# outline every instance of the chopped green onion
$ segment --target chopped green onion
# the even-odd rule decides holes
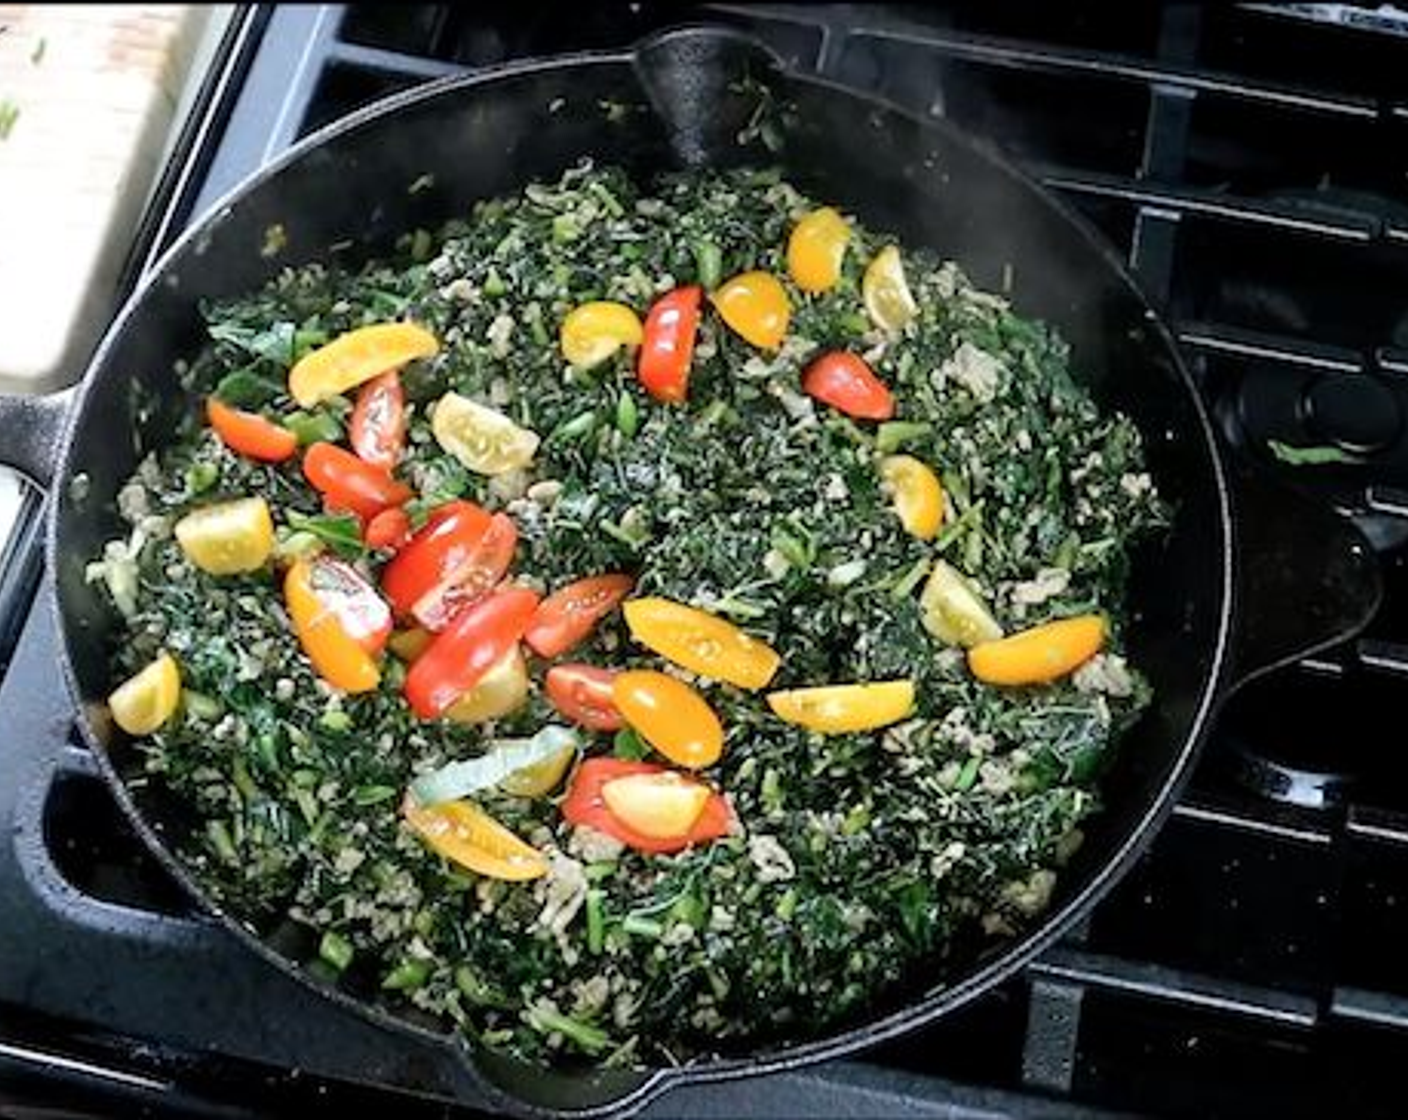
[[[433,248],[433,238],[429,231],[419,227],[413,232],[410,244],[410,257],[417,262],[423,262],[429,259]]]
[[[207,837],[220,860],[227,864],[233,865],[239,863],[239,856],[227,825],[223,819],[213,819],[207,823]]]
[[[560,425],[549,434],[548,441],[567,441],[579,439],[591,432],[595,425],[597,418],[594,410],[589,410],[578,414]]]
[[[322,936],[319,946],[319,957],[340,972],[345,971],[354,956],[353,946],[343,935],[333,930],[326,930]]]
[[[980,758],[976,755],[970,755],[965,761],[954,782],[954,789],[959,792],[965,792],[972,788],[978,775],[980,764]]]
[[[795,889],[789,888],[778,900],[775,907],[775,912],[778,918],[784,921],[790,921],[797,907],[798,897]]]
[[[431,805],[460,798],[495,787],[512,774],[545,761],[566,749],[578,749],[580,742],[576,732],[564,727],[549,724],[530,739],[502,740],[491,742],[487,753],[477,758],[450,763],[431,773],[417,778],[411,785],[412,795],[423,805]]]
[[[639,424],[639,409],[631,393],[623,393],[618,400],[616,412],[616,427],[626,438],[632,438],[636,434]]]
[[[501,296],[507,291],[505,283],[496,270],[491,268],[483,283],[483,293],[491,298]]]
[[[891,453],[908,443],[929,433],[933,426],[927,422],[901,421],[889,421],[881,424],[877,430],[876,441],[877,450],[882,453]]]
[[[423,986],[430,974],[430,962],[422,959],[413,959],[399,962],[383,980],[381,987],[387,990],[413,991]]]
[[[926,557],[916,561],[894,585],[889,593],[893,600],[902,600],[908,598],[928,573],[930,568],[930,560]]]
[[[327,730],[335,732],[344,732],[350,729],[352,722],[350,715],[341,709],[333,709],[323,713],[318,722],[321,727]]]
[[[654,939],[658,939],[664,932],[664,926],[657,920],[637,914],[628,914],[622,921],[621,928],[628,934]]]
[[[610,1045],[610,1038],[604,1030],[563,1014],[541,1002],[532,1007],[527,1013],[526,1020],[530,1026],[544,1034],[558,1033],[570,1040],[588,1054],[596,1054]]]
[[[188,493],[194,496],[203,493],[216,483],[219,477],[219,468],[215,463],[206,461],[198,461],[189,466],[185,473],[185,482]]]
[[[368,785],[357,787],[353,793],[353,799],[355,804],[362,807],[378,804],[391,799],[397,796],[398,790],[394,787],[382,785]]]
[[[603,892],[595,887],[587,891],[585,903],[587,939],[588,948],[591,953],[598,954],[602,951],[604,943],[604,920],[602,908]]]
[[[325,411],[311,413],[299,410],[283,418],[282,425],[295,435],[300,445],[305,446],[317,442],[336,442],[342,438],[342,427],[336,417]]]
[[[694,252],[698,281],[706,291],[716,288],[722,280],[722,255],[718,246],[710,241],[704,240],[694,243]]]

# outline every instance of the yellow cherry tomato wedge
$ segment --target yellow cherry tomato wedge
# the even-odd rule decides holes
[[[911,680],[899,680],[877,683],[826,686],[769,693],[767,699],[770,708],[783,720],[823,734],[837,734],[867,731],[887,726],[905,718],[913,711],[915,690]]]
[[[132,735],[147,735],[159,729],[175,712],[181,696],[181,679],[178,665],[169,653],[163,652],[153,661],[118,687],[109,697],[108,704],[111,715],[121,729]]]
[[[1049,683],[1066,675],[1094,656],[1103,645],[1106,635],[1106,624],[1103,616],[1091,614],[1045,623],[1002,639],[974,646],[968,653],[969,666],[975,676],[986,683],[1000,685],[1024,685]]]
[[[361,327],[345,333],[306,355],[294,365],[289,374],[289,392],[300,406],[306,408],[343,393],[414,359],[434,356],[440,348],[436,337],[423,327],[407,322],[394,322]]]
[[[589,369],[605,361],[624,347],[639,347],[643,337],[643,326],[637,314],[627,305],[610,301],[593,301],[577,307],[566,316],[560,329],[560,343],[565,360],[578,369]]]
[[[790,320],[790,303],[785,290],[774,275],[761,270],[742,273],[728,280],[711,294],[710,299],[727,325],[747,342],[762,349],[778,349],[784,340]]]
[[[526,663],[518,647],[514,646],[473,686],[456,700],[445,712],[445,718],[461,724],[472,725],[500,718],[519,708],[528,697],[529,683]]]
[[[558,787],[571,764],[577,756],[577,747],[569,744],[556,753],[530,766],[519,769],[510,774],[499,783],[499,788],[515,797],[530,798],[545,796]]]
[[[548,870],[548,860],[537,850],[468,801],[452,801],[429,806],[420,806],[412,796],[407,796],[402,805],[403,818],[414,833],[436,852],[454,863],[483,876],[509,881],[524,881],[542,877]]]
[[[686,835],[700,817],[712,793],[708,786],[670,771],[657,773],[637,773],[613,779],[601,785],[601,795],[607,809],[627,828],[652,839],[669,839]]]
[[[538,434],[515,423],[508,416],[454,392],[448,392],[436,403],[431,419],[432,431],[441,448],[458,460],[468,469],[483,475],[493,476],[526,466],[532,461],[540,442]]]
[[[884,486],[892,496],[897,514],[906,531],[920,540],[932,540],[938,533],[944,516],[944,495],[939,479],[932,469],[916,458],[905,455],[891,455],[881,461],[880,473]]]
[[[946,562],[937,560],[920,597],[921,618],[927,630],[946,644],[969,647],[1003,638],[1002,629],[993,617],[973,583]]]
[[[918,314],[917,304],[908,286],[898,248],[892,245],[880,251],[867,267],[862,279],[862,299],[868,315],[876,326],[888,332],[898,332]]]
[[[350,564],[320,556],[296,561],[287,572],[284,583],[285,602],[296,636],[318,675],[331,686],[352,693],[370,691],[380,683],[380,672],[375,657],[392,629],[390,610]]]
[[[805,215],[793,229],[788,241],[787,256],[789,272],[795,284],[804,291],[812,293],[824,292],[835,286],[840,276],[843,259],[850,236],[849,226],[837,211],[830,207],[823,207]]]
[[[654,597],[629,600],[622,607],[629,631],[634,639],[672,662],[698,674],[750,690],[763,689],[771,680],[782,662],[779,655],[766,643],[749,635],[737,627],[704,611],[667,599]]]
[[[683,682],[666,674],[650,670],[631,670],[617,674],[612,685],[612,697],[623,719],[654,748],[677,765],[695,769],[712,765],[722,755],[723,729],[717,716],[699,693]]]
[[[198,568],[212,575],[229,575],[249,572],[261,568],[270,556],[274,543],[274,527],[268,505],[261,496],[214,504],[193,510],[175,524],[174,533],[185,556]]]

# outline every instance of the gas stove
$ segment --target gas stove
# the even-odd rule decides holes
[[[1408,1047],[1408,753],[1398,749],[1394,718],[1408,699],[1408,331],[1401,295],[1408,280],[1408,13],[1349,5],[1121,6],[1028,3],[979,6],[654,5],[489,13],[433,5],[248,7],[237,11],[141,229],[129,283],[212,201],[303,134],[374,98],[438,77],[552,52],[622,46],[666,24],[703,21],[738,26],[788,61],[985,135],[1100,228],[1120,248],[1173,329],[1231,448],[1357,522],[1377,549],[1388,595],[1365,636],[1249,685],[1221,715],[1188,792],[1142,862],[1077,932],[1011,982],[930,1028],[847,1062],[743,1083],[685,1089],[650,1106],[650,1116],[817,1116],[1388,1115],[1397,1113]],[[37,546],[36,502],[28,499],[0,569],[0,927],[0,1106],[14,1114],[255,1116],[370,1106],[404,1116],[474,1114],[476,1103],[440,1053],[385,1035],[268,969],[189,903],[126,830],[79,738],[54,669],[57,651]]]

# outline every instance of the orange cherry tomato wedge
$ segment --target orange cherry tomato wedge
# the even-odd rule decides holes
[[[364,534],[364,541],[370,548],[394,551],[399,549],[411,538],[410,518],[401,507],[390,507],[377,514],[367,522]]]
[[[381,375],[364,385],[359,392],[350,422],[349,437],[353,450],[363,461],[389,472],[397,465],[403,452],[406,435],[406,418],[404,395],[398,373],[394,370]]]
[[[309,483],[323,495],[329,508],[351,512],[366,522],[386,508],[402,505],[410,499],[412,493],[408,487],[396,481],[386,472],[370,465],[349,451],[330,443],[318,442],[308,447],[303,460],[303,472]]]
[[[626,601],[623,610],[629,630],[634,639],[672,662],[703,676],[731,683],[747,690],[756,690],[768,685],[781,663],[780,656],[767,644],[726,621],[696,608],[660,597],[648,597]]]
[[[968,653],[969,666],[975,676],[986,683],[1000,685],[1028,685],[1049,683],[1071,672],[1100,651],[1106,636],[1106,625],[1103,616],[1090,614],[1053,621],[992,641],[973,646]]]
[[[329,398],[343,393],[390,370],[399,368],[413,359],[431,357],[439,351],[438,340],[426,329],[410,322],[394,322],[371,325],[348,331],[301,358],[289,372],[289,392],[301,407],[307,408]]]
[[[835,286],[839,279],[845,253],[850,237],[850,227],[834,208],[822,207],[805,215],[793,228],[787,247],[788,268],[794,283],[804,291],[812,293],[824,292]]]
[[[265,462],[281,462],[291,457],[297,450],[297,438],[292,432],[258,414],[235,409],[210,396],[206,408],[208,421],[225,445],[231,450],[247,458]]]
[[[479,599],[499,583],[510,566],[517,542],[517,530],[511,518],[501,513],[491,514],[468,501],[453,501],[437,508],[424,526],[383,570],[382,587],[400,616],[411,617],[430,630],[442,630],[459,610]]]
[[[724,733],[717,715],[698,692],[677,678],[653,670],[631,670],[617,674],[612,685],[613,700],[623,719],[655,749],[676,764],[693,769],[705,767],[717,762],[722,753]]]
[[[375,658],[385,644],[391,630],[391,612],[369,583],[349,563],[321,554],[313,558],[298,560],[289,568],[284,585],[286,604],[298,640],[319,676],[334,687],[350,692],[363,692],[375,688],[381,679]]]
[[[566,585],[549,595],[540,605],[525,635],[525,642],[542,657],[552,658],[570,650],[587,637],[598,621],[614,609],[633,589],[633,578],[618,573],[585,578]]]
[[[775,276],[765,271],[750,271],[731,278],[718,288],[711,296],[711,300],[726,324],[749,343],[763,349],[778,349],[785,337],[790,318],[790,303],[785,290]]]
[[[888,388],[859,356],[843,351],[830,351],[815,359],[804,372],[802,387],[808,395],[854,418],[878,420],[886,420],[894,417],[895,399]]]
[[[686,397],[703,293],[699,286],[693,285],[675,289],[660,298],[652,305],[644,324],[643,339],[638,358],[637,373],[642,386],[657,400],[671,403],[683,401]]]
[[[403,692],[414,712],[423,719],[439,717],[474,685],[519,642],[538,603],[538,594],[524,588],[507,588],[492,593],[462,610],[416,659],[407,672]]]
[[[592,731],[617,731],[624,723],[613,697],[613,683],[617,673],[612,670],[579,663],[555,665],[546,673],[545,690],[549,700],[565,718]]]
[[[423,807],[409,794],[402,804],[403,818],[412,831],[438,854],[480,875],[508,881],[524,881],[542,877],[550,870],[546,857],[469,801],[463,800]]]
[[[653,763],[599,757],[586,760],[577,769],[561,807],[562,816],[570,824],[587,826],[614,837],[635,850],[650,854],[667,854],[729,835],[732,816],[728,804],[718,792],[707,786],[709,791],[703,806],[683,834],[670,837],[650,836],[632,828],[613,813],[606,803],[602,788],[611,782],[640,775],[667,777],[671,785],[697,781]]]

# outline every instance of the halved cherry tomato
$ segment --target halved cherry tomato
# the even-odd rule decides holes
[[[766,687],[781,664],[780,656],[767,644],[726,621],[696,608],[664,598],[649,597],[627,601],[623,610],[630,633],[634,639],[669,660],[700,675],[734,684],[749,691]]]
[[[393,369],[365,384],[359,392],[350,422],[349,435],[353,451],[366,462],[389,472],[398,464],[404,448],[406,432],[406,417],[403,392],[398,372]]]
[[[585,639],[597,622],[615,608],[633,589],[633,578],[622,574],[611,574],[585,578],[562,587],[543,600],[525,635],[525,642],[542,657],[552,658],[568,651]]]
[[[606,783],[637,775],[667,775],[673,772],[657,764],[600,757],[584,761],[574,775],[567,795],[560,807],[563,818],[570,824],[587,826],[612,836],[638,851],[654,854],[666,854],[728,835],[731,821],[731,812],[727,803],[719,793],[711,789],[703,808],[683,835],[672,837],[656,837],[645,835],[623,822],[607,806],[601,789]],[[694,781],[678,775],[672,781]]]
[[[609,301],[592,301],[576,308],[565,317],[560,330],[561,349],[566,360],[576,368],[587,369],[600,364],[623,347],[638,346],[642,340],[643,328],[635,312],[625,304]]]
[[[886,682],[824,686],[769,693],[766,698],[771,709],[783,720],[823,734],[839,734],[874,730],[905,719],[913,710],[915,690],[912,681],[906,679]]]
[[[986,683],[1000,685],[1029,685],[1049,683],[1071,672],[1100,651],[1107,634],[1105,619],[1099,614],[1087,614],[1045,623],[997,640],[974,645],[968,652],[969,667],[975,676]]]
[[[330,508],[354,513],[365,521],[389,507],[402,505],[411,498],[411,490],[384,471],[370,465],[349,451],[330,443],[318,442],[308,448],[303,461],[303,471],[310,484],[322,494]]]
[[[795,284],[804,291],[814,293],[824,292],[835,286],[840,276],[843,259],[850,236],[850,229],[839,213],[832,207],[822,207],[805,215],[792,230],[787,249],[789,271]]]
[[[401,548],[411,537],[410,518],[401,507],[390,507],[377,514],[368,521],[364,533],[364,542],[371,548],[395,551]]]
[[[625,723],[615,705],[612,688],[616,671],[585,664],[572,663],[553,666],[546,674],[545,687],[548,698],[564,717],[588,729],[602,731],[616,731]]]
[[[549,869],[548,860],[537,850],[467,800],[454,801],[428,806],[419,805],[409,794],[402,804],[403,817],[409,827],[437,853],[470,870],[487,877],[511,881],[525,881],[545,876]]]
[[[502,579],[512,560],[517,541],[517,530],[511,518],[501,513],[492,514],[467,501],[453,501],[436,509],[425,526],[415,534],[383,571],[382,587],[399,615],[412,617],[430,630],[442,630],[457,611],[485,595]]]
[[[711,295],[711,300],[726,324],[749,343],[762,349],[778,349],[783,342],[790,319],[790,304],[785,289],[771,273],[759,270],[743,273],[728,280]]]
[[[409,360],[434,356],[439,350],[438,339],[425,329],[411,322],[395,322],[370,325],[348,331],[301,358],[289,372],[289,392],[302,408],[306,408],[353,388],[387,371],[401,367]]]
[[[538,594],[524,588],[507,588],[493,593],[464,609],[431,643],[408,669],[403,692],[417,716],[428,719],[440,716],[461,696],[475,685],[521,638],[538,604]]]
[[[258,414],[232,408],[211,396],[207,401],[207,419],[225,445],[233,451],[248,458],[266,462],[281,462],[292,456],[297,448],[297,438],[292,432]]]
[[[694,770],[718,762],[724,743],[723,727],[712,708],[698,692],[677,678],[653,670],[631,670],[617,674],[612,684],[612,695],[617,709],[628,724],[656,750],[677,764]]]
[[[656,301],[647,315],[637,369],[639,380],[652,397],[663,402],[680,402],[686,398],[703,292],[700,286],[692,285],[675,289]]]
[[[888,387],[878,379],[863,359],[846,351],[830,351],[820,356],[810,364],[804,373],[802,387],[807,394],[855,418],[881,420],[891,419],[895,411],[894,399]]]
[[[298,639],[318,674],[329,684],[349,692],[369,691],[381,681],[375,658],[391,632],[391,613],[384,602],[351,564],[323,554],[313,558],[296,561],[288,570],[284,586],[288,611]]]

